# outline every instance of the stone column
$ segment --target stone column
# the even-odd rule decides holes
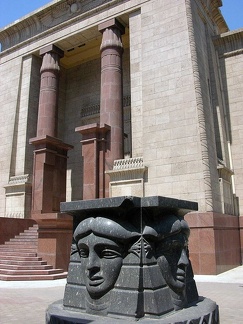
[[[39,103],[37,130],[37,137],[30,139],[30,143],[35,146],[34,155],[33,187],[32,190],[32,217],[39,217],[40,214],[53,213],[59,212],[60,208],[60,202],[65,201],[66,193],[66,177],[67,151],[73,146],[63,143],[57,136],[57,121],[58,109],[57,104],[59,73],[59,61],[64,52],[52,44],[40,50],[40,54],[44,57],[41,68],[41,79]]]
[[[52,44],[40,50],[40,54],[43,58],[41,69],[41,79],[37,129],[37,136],[30,139],[30,144],[34,145],[34,162],[32,188],[32,208],[31,215],[37,222],[39,227],[38,232],[38,254],[46,260],[53,266],[67,269],[67,264],[69,257],[69,252],[66,248],[66,242],[71,241],[72,233],[72,222],[69,216],[60,214],[60,203],[66,200],[66,183],[67,153],[72,146],[65,143],[57,137],[58,130],[57,123],[58,108],[57,103],[58,99],[59,61],[64,52]]]
[[[110,138],[107,144],[106,165],[106,169],[112,169],[114,160],[123,158],[124,152],[123,144],[124,140],[123,119],[123,107],[122,76],[122,59],[123,47],[121,37],[124,32],[124,26],[119,23],[116,19],[112,19],[99,25],[99,30],[103,35],[100,49],[101,51],[101,87],[100,110],[100,124],[106,124],[111,126]]]
[[[103,179],[102,172],[112,169],[114,160],[124,158],[124,141],[123,118],[123,102],[122,79],[122,60],[123,48],[121,36],[125,32],[125,28],[115,18],[99,25],[99,30],[102,34],[102,41],[100,49],[101,53],[101,87],[100,110],[100,124],[102,125],[106,124],[112,128],[106,137],[106,143],[104,161],[105,171],[101,170],[100,179]],[[105,192],[104,197],[109,197],[109,176],[105,174]],[[103,195],[100,191],[100,197]],[[104,154],[104,147],[102,151]]]
[[[38,115],[37,132],[37,137],[44,135],[55,137],[57,136],[57,102],[59,74],[60,69],[59,64],[60,58],[63,57],[63,51],[54,45],[50,45],[40,50],[40,54],[43,58],[41,69],[41,82],[40,86],[39,107]]]
[[[123,140],[124,136],[123,123],[123,109],[122,78],[122,57],[123,49],[121,37],[125,29],[116,19],[112,19],[99,25],[99,31],[103,34],[101,46],[101,87],[100,110],[100,123],[82,126],[76,128],[76,132],[79,132],[82,136],[83,176],[83,200],[109,197],[109,176],[105,172],[112,169],[114,160],[123,158]]]

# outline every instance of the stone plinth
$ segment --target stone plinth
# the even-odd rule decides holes
[[[55,213],[59,212],[61,202],[66,200],[66,180],[67,158],[67,151],[73,147],[56,138],[49,136],[40,136],[42,137],[31,138],[30,143],[35,146],[34,153],[34,168],[33,177],[32,200],[32,218],[39,218],[39,214],[50,213]]]
[[[47,311],[47,323],[86,323],[90,321],[97,323],[102,323],[111,321],[118,323],[128,323],[139,320],[145,323],[187,323],[191,321],[214,323],[219,323],[217,305],[210,300],[204,298],[200,299],[198,295],[189,258],[188,241],[190,230],[184,218],[185,214],[192,210],[197,210],[197,203],[162,197],[117,197],[102,199],[70,202],[61,204],[61,212],[73,215],[74,225],[74,231],[68,275],[63,301],[52,304]]]
[[[83,171],[83,199],[86,200],[88,199],[103,198],[105,197],[105,166],[106,142],[106,134],[110,131],[111,127],[105,124],[103,125],[96,124],[91,124],[84,126],[78,127],[74,130],[82,135],[82,141]]]
[[[54,219],[53,214],[49,214],[42,215],[42,218],[36,220],[38,227],[38,256],[57,269],[62,269],[67,272],[68,268],[70,253],[70,247],[72,240],[72,221],[70,215],[64,215],[56,214]]]
[[[203,274],[214,275],[227,271],[241,264],[240,253],[240,240],[239,221],[242,217],[211,212],[204,213],[200,212],[186,214],[185,218],[189,225],[191,230],[190,240],[189,244],[191,261],[196,274],[203,275]]]

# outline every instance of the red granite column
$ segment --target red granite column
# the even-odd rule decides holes
[[[38,115],[37,132],[37,136],[48,135],[53,137],[57,137],[57,102],[59,74],[60,69],[59,65],[59,61],[62,56],[63,58],[63,51],[53,45],[50,45],[40,50],[40,54],[43,58],[41,69],[41,82],[40,86],[39,107]]]
[[[100,124],[107,124],[112,128],[106,139],[107,141],[105,151],[105,170],[112,170],[114,160],[124,158],[124,141],[123,118],[123,103],[122,80],[122,60],[123,48],[121,36],[125,31],[124,26],[119,23],[116,19],[112,19],[99,25],[99,30],[103,35],[100,49],[101,51],[101,87],[100,110]],[[100,191],[100,196],[109,197],[109,178],[107,174],[105,177],[105,195]],[[102,179],[104,170],[100,170],[100,179]]]
[[[57,134],[57,120],[58,108],[57,104],[59,73],[59,61],[64,52],[52,44],[39,51],[43,58],[41,69],[41,79],[39,103],[37,130],[37,137],[30,140],[30,143],[35,146],[34,155],[33,187],[32,190],[32,217],[38,217],[42,214],[47,213],[57,213],[60,209],[60,202],[65,201],[66,191],[66,175],[67,151],[73,146],[63,143],[60,139],[56,138]]]
[[[41,69],[41,79],[37,129],[37,137],[30,139],[30,144],[34,145],[34,163],[32,187],[32,210],[31,215],[37,222],[39,227],[38,234],[38,255],[44,258],[51,266],[67,269],[69,258],[69,248],[67,248],[67,242],[71,243],[72,231],[72,221],[69,216],[60,214],[60,202],[66,201],[66,181],[67,159],[67,151],[73,147],[57,138],[57,122],[58,108],[57,103],[58,99],[59,61],[63,54],[61,50],[52,44],[42,49],[39,54],[43,57]]]
[[[123,158],[123,140],[124,136],[123,125],[123,104],[122,81],[122,59],[123,47],[121,37],[125,29],[116,19],[112,19],[99,25],[99,31],[103,34],[101,46],[101,87],[100,110],[100,124],[94,124],[77,127],[76,131],[82,135],[83,177],[83,199],[89,199],[109,197],[109,177],[104,171],[112,169],[114,160]]]

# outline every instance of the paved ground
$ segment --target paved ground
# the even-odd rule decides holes
[[[17,282],[10,282],[0,281],[0,324],[10,324],[14,323],[23,324],[45,324],[45,311],[49,304],[57,300],[62,299],[66,280],[62,279],[53,281]],[[220,324],[230,324],[243,323],[243,309],[242,305],[243,297],[243,265],[218,276],[195,276],[199,293],[199,295],[205,296],[217,302],[220,308]]]

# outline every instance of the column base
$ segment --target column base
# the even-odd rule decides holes
[[[34,218],[36,214],[51,213],[57,213],[60,209],[60,202],[65,201],[66,199],[66,180],[67,158],[67,151],[72,148],[72,146],[63,142],[60,139],[45,135],[47,136],[44,136],[33,138],[29,142],[35,146],[34,153],[34,166],[32,192],[32,210],[31,214]]]

